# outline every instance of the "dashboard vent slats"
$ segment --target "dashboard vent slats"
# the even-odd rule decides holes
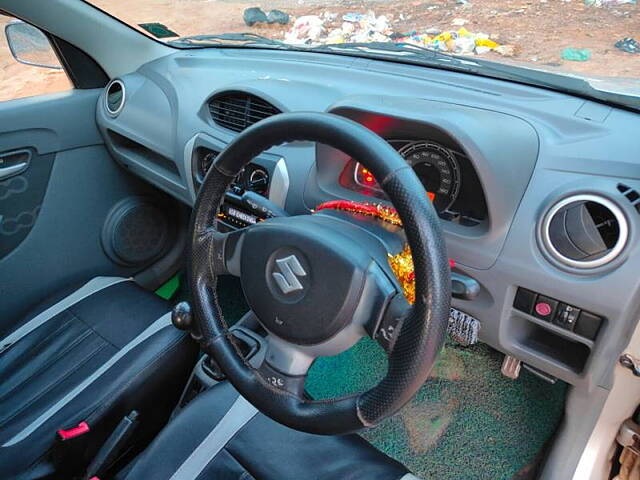
[[[254,95],[243,92],[226,92],[214,96],[208,103],[210,113],[214,122],[220,126],[236,132],[240,132],[254,124],[264,119],[282,112],[279,109],[263,99]]]
[[[634,207],[639,214],[640,212],[640,193],[632,188],[624,184],[618,184],[617,188],[619,192],[623,194],[626,198]]]

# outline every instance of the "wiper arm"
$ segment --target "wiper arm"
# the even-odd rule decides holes
[[[174,45],[202,46],[203,45],[226,45],[233,44],[235,47],[237,44],[244,45],[253,45],[286,46],[286,43],[253,33],[223,33],[221,34],[210,34],[186,36],[166,42]]]

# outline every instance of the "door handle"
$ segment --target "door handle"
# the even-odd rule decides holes
[[[27,169],[28,165],[28,162],[23,162],[5,167],[0,167],[0,180],[3,180],[11,176],[17,175]]]
[[[29,167],[31,158],[31,151],[29,150],[24,149],[0,154],[0,181],[19,174],[23,172]]]

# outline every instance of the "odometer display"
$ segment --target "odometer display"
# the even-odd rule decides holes
[[[450,208],[457,198],[460,188],[460,169],[457,161],[453,154],[447,148],[432,142],[403,142],[403,146],[397,152],[411,165],[424,187],[438,212],[442,212]],[[357,162],[355,170],[354,180],[359,185],[366,188],[381,191],[372,174]]]

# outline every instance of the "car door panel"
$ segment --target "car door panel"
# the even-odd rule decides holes
[[[105,219],[114,205],[128,197],[152,194],[151,187],[129,174],[111,158],[104,145],[95,123],[95,109],[100,89],[75,91],[0,103],[0,160],[2,153],[29,152],[28,167],[19,173],[0,180],[0,336],[18,327],[24,313],[33,305],[57,291],[97,275],[131,276],[136,268],[114,263],[101,246],[101,235]]]
[[[40,209],[53,164],[54,154],[39,155],[32,149],[21,149],[0,154],[0,176],[5,171],[9,172],[12,168],[24,165],[23,169],[19,173],[8,175],[0,180],[0,260],[16,248],[25,239],[35,223]],[[24,152],[28,152],[29,158],[23,161],[14,158],[21,157]],[[3,159],[11,157],[9,165],[3,165]]]

